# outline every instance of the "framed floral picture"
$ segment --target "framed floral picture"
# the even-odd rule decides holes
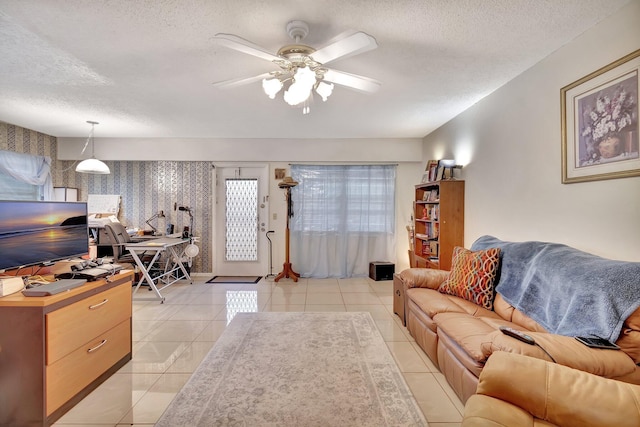
[[[639,89],[640,49],[561,89],[562,175],[562,183],[571,183],[636,176],[640,176],[639,112],[638,99]]]

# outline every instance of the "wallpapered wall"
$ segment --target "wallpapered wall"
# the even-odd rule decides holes
[[[128,227],[147,227],[145,221],[163,209],[166,218],[158,218],[151,223],[162,232],[169,223],[175,224],[175,231],[182,231],[183,227],[189,225],[189,216],[187,212],[174,210],[174,205],[191,207],[194,218],[194,235],[199,238],[200,253],[194,260],[192,272],[211,272],[211,210],[213,194],[211,163],[188,161],[184,162],[170,161],[110,161],[104,162],[111,168],[111,175],[80,174],[75,172],[76,161],[57,161],[57,141],[55,137],[47,135],[17,126],[0,122],[0,149],[17,152],[52,157],[52,174],[54,185],[78,188],[80,201],[87,201],[87,194],[121,194],[119,220]]]

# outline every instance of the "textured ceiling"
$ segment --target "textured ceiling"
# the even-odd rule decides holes
[[[280,0],[276,1],[252,0],[0,0],[0,120],[55,136],[82,137],[88,134],[87,120],[99,121],[95,137],[298,138],[421,138],[626,4],[630,0]],[[210,38],[219,32],[236,34],[275,53],[282,45],[291,44],[284,27],[289,20],[307,20],[311,30],[304,43],[319,48],[344,31],[361,30],[377,38],[378,49],[331,63],[332,68],[381,80],[382,87],[376,94],[364,94],[337,85],[327,103],[316,97],[308,116],[285,104],[281,93],[274,101],[265,96],[259,82],[223,91],[210,83],[237,77],[249,77],[276,69],[269,62],[215,45]]]

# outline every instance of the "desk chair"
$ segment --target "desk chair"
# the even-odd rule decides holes
[[[105,224],[105,230],[113,249],[113,262],[120,264],[131,264],[133,269],[137,266],[134,257],[125,249],[125,245],[134,241],[127,232],[125,227],[120,222],[113,222],[111,223]],[[146,264],[152,261],[153,256],[151,255],[142,254],[141,258],[142,262]]]

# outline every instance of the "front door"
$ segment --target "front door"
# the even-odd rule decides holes
[[[215,241],[216,275],[250,275],[263,276],[268,274],[268,259],[266,233],[266,226],[269,214],[268,205],[268,167],[216,167],[216,226]]]

